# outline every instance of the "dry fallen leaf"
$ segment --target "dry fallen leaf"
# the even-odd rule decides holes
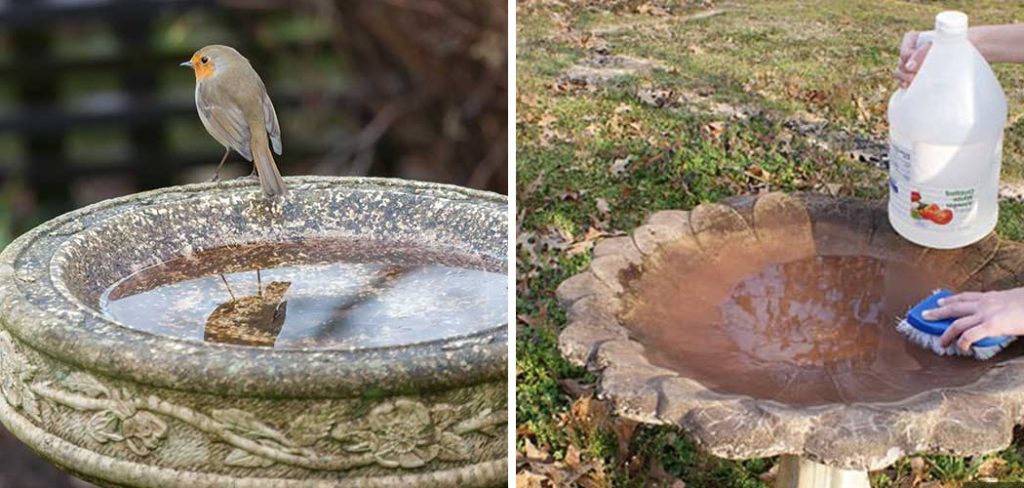
[[[598,198],[596,201],[596,207],[599,212],[605,217],[609,216],[610,210],[610,206],[606,199],[602,198]]]
[[[599,400],[591,396],[581,398],[573,403],[570,407],[569,412],[569,421],[579,426],[608,430],[612,426],[610,409],[606,401]]]
[[[922,457],[916,456],[910,459],[909,464],[911,469],[911,473],[915,476],[923,477],[927,472],[928,468],[926,460]]]
[[[522,438],[531,437],[535,435],[531,428],[527,425],[524,424],[517,427],[516,430],[516,438]]]
[[[621,177],[628,173],[628,166],[634,157],[628,156],[624,158],[616,159],[612,164],[610,169],[613,176],[617,177]]]
[[[651,2],[645,2],[637,7],[636,10],[637,13],[643,15],[648,15],[658,17],[663,17],[671,14],[664,8]]]
[[[567,448],[563,461],[567,466],[572,467],[578,467],[581,463],[581,454],[579,449],[574,445],[570,444]]]
[[[717,121],[706,124],[703,129],[705,133],[712,137],[717,138],[723,134],[725,130],[725,122]]]
[[[545,488],[552,485],[547,477],[525,470],[516,474],[516,488]]]
[[[666,89],[660,89],[640,88],[637,92],[637,96],[644,104],[658,108],[664,107],[670,104],[673,98],[673,94],[672,90]]]
[[[984,477],[998,478],[1003,476],[1008,472],[1006,460],[998,457],[991,457],[982,461],[977,470],[977,476]]]
[[[595,243],[594,241],[597,239],[608,235],[608,233],[600,231],[595,227],[591,226],[586,230],[581,239],[573,243],[568,249],[567,253],[571,256],[587,252],[592,248]]]
[[[544,462],[548,461],[550,458],[550,454],[545,447],[545,449],[537,448],[530,439],[525,439],[524,444],[523,453],[528,460],[532,460]]]

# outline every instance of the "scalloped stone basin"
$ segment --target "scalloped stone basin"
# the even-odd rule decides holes
[[[698,206],[691,211],[664,211],[653,214],[629,236],[598,242],[589,269],[563,282],[557,292],[570,322],[559,338],[562,352],[572,361],[601,371],[600,392],[612,400],[618,413],[644,422],[680,424],[714,454],[734,459],[784,455],[786,479],[796,479],[798,470],[820,467],[837,480],[839,470],[850,470],[862,486],[868,480],[861,470],[881,469],[907,453],[926,451],[976,455],[1008,446],[1024,392],[1023,348],[1017,343],[990,361],[938,356],[909,342],[894,327],[908,308],[934,288],[998,290],[1024,283],[1024,246],[991,235],[971,247],[946,251],[924,249],[902,239],[889,227],[884,205],[859,200],[775,193]]]
[[[0,419],[17,437],[57,465],[102,486],[163,487],[491,486],[503,484],[506,476],[506,198],[451,186],[382,179],[304,177],[289,179],[291,193],[284,199],[264,199],[252,180],[174,187],[102,202],[47,222],[16,240],[0,256]]]
[[[1019,354],[1016,347],[988,361],[941,357],[909,342],[893,328],[911,306],[935,288],[952,286],[947,277],[935,276],[908,263],[863,256],[816,256],[765,265],[759,270],[740,271],[771,257],[750,258],[745,252],[693,267],[689,252],[668,253],[657,267],[635,282],[634,306],[625,316],[625,325],[636,340],[645,346],[645,355],[652,364],[669,368],[722,393],[737,393],[799,406],[827,404],[902,400],[925,390],[970,384],[995,365]]]

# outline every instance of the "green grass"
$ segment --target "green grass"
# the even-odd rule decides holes
[[[830,129],[882,142],[885,136],[885,102],[894,87],[889,78],[902,32],[929,26],[936,11],[959,5],[967,9],[974,22],[1009,22],[1024,15],[1024,6],[993,2],[841,2],[751,1],[718,4],[725,13],[695,21],[685,17],[703,9],[695,2],[662,2],[670,15],[638,14],[643,2],[620,1],[590,2],[519,2],[517,22],[517,192],[519,243],[517,253],[517,365],[517,447],[522,450],[527,440],[560,461],[572,445],[603,467],[604,476],[595,477],[594,485],[645,486],[676,477],[695,487],[740,487],[769,486],[759,478],[775,464],[774,458],[738,462],[718,459],[701,452],[680,429],[641,426],[623,448],[606,424],[583,430],[573,418],[574,400],[560,382],[594,383],[593,376],[560,358],[556,337],[566,321],[553,296],[557,285],[589,264],[589,253],[570,251],[589,232],[617,233],[632,230],[647,214],[663,208],[687,208],[728,196],[768,190],[827,191],[870,198],[884,197],[886,172],[849,158],[843,150],[821,148],[785,124],[786,119],[825,120]],[[566,86],[559,77],[594,50],[654,60],[665,67],[598,86]],[[925,455],[925,469],[918,481],[935,480],[955,486],[976,477],[984,459]],[[1024,69],[1015,65],[996,68],[1009,99],[1013,119],[1024,113]],[[1019,122],[1007,132],[1004,155],[1005,180],[1023,174],[1024,129]],[[1013,240],[1024,240],[1024,203],[1002,202],[998,233]],[[871,476],[875,487],[903,487],[914,481],[909,459]],[[995,455],[1004,461],[1000,480],[1023,480],[1022,441]],[[672,103],[662,109],[647,105],[637,96],[639,90],[672,90]],[[715,111],[717,104],[758,109],[746,118],[729,117]]]

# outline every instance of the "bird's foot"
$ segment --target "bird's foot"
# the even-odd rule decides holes
[[[253,179],[258,178],[258,174],[256,169],[254,165],[252,172],[247,176],[240,176],[236,178],[238,179]]]

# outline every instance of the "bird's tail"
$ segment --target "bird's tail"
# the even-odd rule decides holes
[[[286,184],[280,173],[270,150],[268,136],[261,126],[251,134],[251,150],[263,193],[268,196],[279,196],[287,193],[287,189]]]

